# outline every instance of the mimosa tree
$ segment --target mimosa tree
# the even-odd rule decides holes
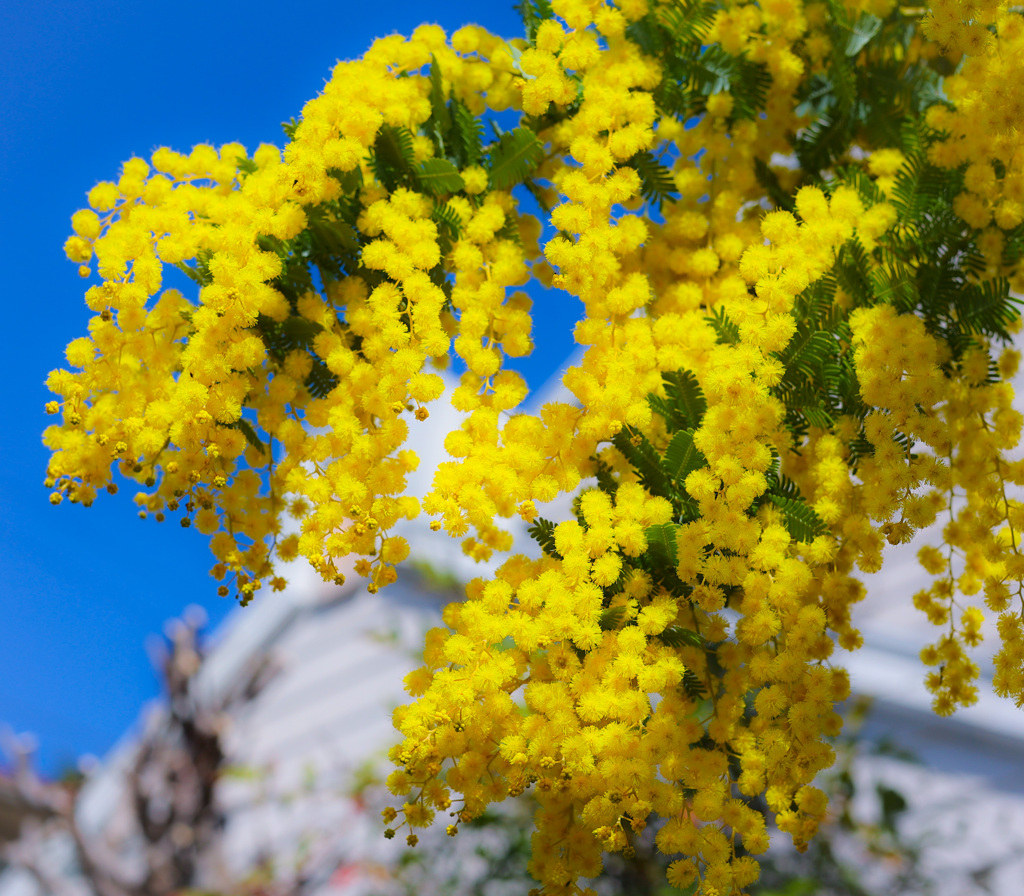
[[[140,515],[178,518],[210,538],[220,590],[248,601],[260,587],[284,588],[275,563],[302,555],[328,581],[350,555],[372,592],[391,583],[409,548],[395,524],[425,512],[438,538],[453,537],[477,560],[513,547],[503,521],[521,515],[544,551],[540,560],[511,555],[493,578],[474,581],[425,642],[425,666],[406,679],[415,703],[398,711],[388,835],[447,817],[451,835],[490,804],[532,787],[538,804],[531,870],[545,893],[575,893],[650,823],[674,884],[710,896],[744,892],[769,841],[758,795],[799,848],[812,838],[827,805],[814,777],[829,766],[849,677],[832,660],[834,647],[861,643],[850,609],[865,593],[855,574],[880,569],[884,548],[942,520],[919,559],[934,581],[912,601],[939,629],[922,657],[938,714],[973,702],[978,669],[966,650],[979,642],[985,609],[998,620],[997,692],[1024,703],[1020,462],[1009,458],[1023,421],[1012,405],[1019,312],[1010,287],[1024,287],[1024,16],[999,0],[900,7],[890,0],[675,0],[526,0],[526,38],[506,41],[472,26],[448,36],[435,25],[377,41],[362,59],[342,63],[288,131],[287,147],[204,146],[128,160],[118,181],[96,184],[65,248],[70,258],[103,279],[85,293],[95,318],[48,381],[61,422],[47,430],[51,500],[90,503],[118,478],[138,482]],[[586,351],[563,379],[576,401],[517,414],[529,387],[508,363],[531,352],[531,285],[554,287],[546,301],[581,302],[575,339]],[[405,445],[438,397],[453,351],[465,368],[452,402],[466,414],[422,504],[403,492],[418,459]],[[546,521],[537,506],[575,492],[572,519]],[[188,295],[161,283],[167,265],[196,281]],[[300,520],[300,534],[283,535],[286,516]]]

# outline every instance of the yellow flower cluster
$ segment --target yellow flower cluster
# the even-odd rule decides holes
[[[490,581],[475,580],[427,639],[424,664],[405,681],[415,703],[397,710],[392,791],[407,800],[384,817],[416,828],[451,810],[450,835],[494,802],[533,787],[539,807],[531,870],[549,894],[572,893],[651,824],[672,885],[712,896],[742,893],[759,875],[755,856],[767,848],[766,818],[750,804],[762,796],[779,827],[803,849],[827,809],[813,778],[830,764],[848,677],[832,663],[833,645],[860,646],[850,609],[865,593],[854,572],[880,569],[883,549],[942,518],[944,547],[920,553],[935,582],[913,601],[945,634],[923,653],[938,713],[972,702],[977,671],[967,651],[982,638],[983,610],[960,599],[982,592],[1002,636],[995,686],[1024,706],[1021,531],[1024,464],[1006,458],[1022,427],[1011,404],[1016,352],[990,357],[1009,320],[998,311],[1000,276],[1021,284],[1024,152],[1014,127],[1024,69],[1024,18],[1001,5],[934,5],[925,33],[971,58],[945,83],[947,96],[898,147],[859,124],[845,148],[806,162],[821,126],[807,97],[857,64],[925,65],[939,50],[905,34],[892,0],[846,2],[844,19],[826,4],[781,0],[687,8],[644,0],[552,0],[553,16],[531,23],[530,40],[505,42],[473,26],[447,37],[436,25],[377,41],[360,61],[340,63],[280,150],[229,145],[129,160],[118,182],[98,184],[73,220],[67,256],[104,280],[85,295],[96,316],[49,381],[63,423],[48,429],[50,499],[89,502],[119,474],[146,485],[135,501],[160,521],[173,512],[211,538],[217,576],[247,600],[265,583],[284,588],[273,563],[303,555],[326,580],[339,581],[348,556],[373,591],[392,582],[410,546],[392,530],[422,510],[405,485],[420,459],[404,445],[443,390],[438,373],[454,351],[466,368],[452,399],[465,421],[451,433],[422,508],[476,560],[513,546],[501,519],[535,520],[544,558],[510,557]],[[516,414],[528,386],[505,362],[532,351],[530,282],[554,286],[582,304],[574,338],[586,351],[562,380],[575,400]],[[947,216],[917,217],[908,185],[928,162],[935,182],[963,168]],[[919,311],[930,265],[958,264],[944,316]],[[552,526],[537,518],[537,505],[579,489],[576,518]],[[513,186],[526,179],[556,232],[540,246],[541,222],[521,212]],[[523,124],[484,145],[477,116],[512,108]],[[929,257],[921,230],[962,223],[946,259]],[[197,302],[164,285],[168,265],[198,281]],[[300,520],[298,533],[282,535],[285,514]]]
[[[968,56],[981,56],[991,51],[995,43],[989,27],[996,22],[1001,11],[1008,9],[1009,5],[1002,0],[933,0],[922,23],[922,31],[931,40],[953,52],[963,53]]]
[[[1009,235],[1024,222],[1024,175],[1020,166],[1024,155],[1024,143],[1019,126],[1024,114],[1024,24],[1020,15],[1001,7],[992,24],[1000,48],[966,60],[960,70],[945,81],[946,93],[955,106],[937,104],[928,109],[927,122],[945,137],[932,146],[928,158],[934,165],[948,169],[965,166],[963,192],[958,196],[954,207],[958,215],[972,228],[982,232],[981,244],[990,272],[1009,277],[1018,292],[1024,284],[1024,277],[1018,264],[1007,265],[1003,252]],[[994,36],[986,29],[985,34],[994,41]]]

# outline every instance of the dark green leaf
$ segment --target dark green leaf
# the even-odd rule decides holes
[[[398,186],[407,181],[412,173],[414,160],[413,135],[407,128],[384,125],[377,134],[370,160],[371,168],[379,182],[390,192],[394,191]]]
[[[706,465],[706,458],[694,445],[692,430],[682,430],[675,434],[665,451],[663,467],[668,476],[682,487],[687,476],[692,472]]]
[[[520,127],[502,134],[496,145],[490,151],[487,165],[490,183],[493,188],[503,190],[508,189],[526,180],[543,158],[544,147],[534,132],[527,128]]]
[[[721,306],[716,306],[710,315],[704,319],[713,327],[717,334],[719,343],[730,344],[737,344],[740,339],[739,327],[731,320]]]
[[[791,536],[798,541],[809,542],[824,532],[826,527],[811,507],[802,500],[798,500],[774,494],[768,494],[767,499],[782,511],[785,524]]]
[[[602,631],[611,631],[617,629],[625,615],[626,608],[623,604],[618,606],[609,608],[602,611],[599,620],[599,625]]]
[[[464,189],[465,183],[454,163],[446,159],[432,158],[424,161],[417,167],[415,173],[417,181],[424,190],[435,196],[448,193],[455,193]]]
[[[482,158],[483,125],[482,121],[470,111],[461,101],[452,100],[453,120],[453,149],[457,159],[463,167],[474,164]]]
[[[674,571],[677,564],[677,546],[676,535],[679,527],[671,523],[666,523],[647,527],[645,531],[648,547],[647,553],[652,561]]]
[[[561,561],[562,557],[556,548],[554,535],[555,525],[552,521],[538,517],[533,524],[527,529],[528,533],[538,544],[544,553]]]
[[[635,169],[640,178],[642,195],[655,209],[660,209],[664,201],[678,197],[678,193],[671,170],[663,164],[649,151],[644,151],[636,154],[623,165]]]
[[[225,424],[229,428],[233,428],[239,430],[245,437],[250,446],[254,447],[262,453],[267,453],[268,446],[260,440],[251,424],[243,418],[240,419],[231,424]]]
[[[704,640],[700,634],[694,631],[678,626],[670,626],[654,637],[668,646],[676,648],[686,646],[702,647],[704,644]]]

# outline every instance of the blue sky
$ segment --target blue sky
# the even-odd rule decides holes
[[[89,313],[83,301],[84,283],[62,251],[72,213],[85,205],[85,193],[99,180],[116,179],[122,161],[164,145],[183,151],[198,143],[243,142],[251,151],[261,142],[282,142],[281,122],[298,115],[305,101],[318,93],[336,60],[359,56],[375,36],[409,32],[423,21],[437,22],[449,31],[473,21],[511,38],[523,32],[510,3],[444,2],[431,7],[407,2],[355,3],[178,2],[171,5],[90,0],[86,3],[0,0],[0,239],[4,264],[2,305],[7,322],[0,357],[6,409],[0,433],[0,724],[38,736],[42,767],[53,774],[85,752],[102,755],[132,723],[144,701],[158,690],[142,644],[190,602],[204,606],[215,623],[231,609],[231,601],[215,596],[205,538],[193,531],[137,520],[128,488],[115,497],[102,496],[93,507],[50,506],[42,483],[47,457],[41,442],[48,371],[64,363],[63,347],[84,332]],[[518,366],[537,385],[571,352],[571,309],[551,301],[538,310],[535,357]]]

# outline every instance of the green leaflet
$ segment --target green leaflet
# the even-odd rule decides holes
[[[771,200],[778,208],[793,212],[795,208],[795,203],[793,198],[781,185],[775,172],[766,162],[759,158],[755,158],[754,162],[756,178]]]
[[[538,517],[533,524],[527,529],[528,533],[537,543],[545,554],[559,560],[563,559],[556,548],[554,535],[555,525],[552,521]]]
[[[644,567],[651,574],[655,581],[676,593],[681,593],[684,587],[676,575],[677,557],[677,549],[676,535],[678,527],[673,522],[648,527],[644,530],[648,545],[647,551],[643,556]]]
[[[663,374],[666,394],[671,402],[673,411],[688,423],[684,428],[695,429],[700,425],[707,410],[707,403],[695,374],[688,369],[675,372],[668,372]]]
[[[453,116],[453,144],[452,149],[461,167],[477,163],[481,159],[483,151],[483,123],[478,117],[474,116],[462,102],[453,99],[451,104]]]
[[[686,646],[703,647],[705,642],[701,635],[694,631],[678,626],[671,626],[653,637],[670,647],[681,647]]]
[[[706,686],[701,680],[692,670],[687,668],[684,672],[682,679],[681,686],[683,690],[689,698],[695,702],[703,700],[707,695]]]
[[[705,319],[714,329],[718,337],[719,343],[736,345],[740,340],[740,333],[739,328],[728,316],[721,306],[716,306]]]
[[[642,196],[656,209],[660,209],[665,200],[674,199],[679,195],[670,169],[664,165],[649,151],[644,151],[636,154],[623,165],[635,169],[640,177]]]
[[[612,440],[613,444],[627,459],[639,475],[641,483],[648,492],[652,494],[671,498],[674,491],[665,470],[663,468],[660,454],[643,434],[638,433],[633,437],[623,428]],[[637,444],[633,444],[633,438],[637,438]]]
[[[450,141],[453,125],[452,113],[447,104],[447,97],[444,91],[442,73],[436,58],[432,53],[429,79],[430,83],[429,99],[431,106],[431,116],[423,127],[433,140],[439,156],[443,158],[447,153],[447,146]]]
[[[844,50],[846,57],[852,57],[857,56],[873,37],[878,34],[882,27],[882,20],[869,13],[862,13],[850,31]]]
[[[432,195],[436,196],[458,192],[464,189],[465,184],[455,164],[446,159],[434,158],[423,161],[415,170],[416,181],[423,189]]]
[[[197,254],[191,265],[184,261],[175,263],[175,267],[200,286],[206,286],[213,282],[213,278],[208,266],[213,253],[208,250],[200,250]]]
[[[543,158],[544,148],[536,134],[528,128],[520,127],[502,134],[497,142],[491,148],[487,162],[490,185],[495,189],[506,190],[526,180]]]
[[[239,418],[238,420],[230,424],[223,424],[225,427],[239,430],[245,437],[249,445],[265,454],[268,450],[268,446],[260,440],[255,430],[249,422],[243,418]]]
[[[694,446],[692,430],[682,430],[675,434],[665,451],[663,467],[667,475],[681,487],[687,476],[692,472],[706,465],[707,461],[703,454]]]
[[[599,625],[602,631],[611,631],[617,629],[625,616],[626,608],[623,604],[618,606],[608,608],[602,611],[599,618]]]
[[[413,143],[413,135],[407,128],[384,125],[379,129],[370,157],[370,167],[378,181],[391,193],[409,178],[412,173],[414,160]]]
[[[774,494],[769,494],[767,499],[782,511],[784,518],[785,524],[790,534],[795,540],[808,542],[825,532],[825,525],[809,505],[803,501]]]
[[[449,231],[450,238],[456,240],[460,238],[462,225],[462,220],[454,208],[447,204],[439,204],[435,203],[431,213],[431,219]]]
[[[706,401],[694,374],[689,369],[663,373],[665,398],[653,393],[647,397],[653,411],[662,416],[670,433],[685,429],[696,430],[701,424],[706,408]]]

